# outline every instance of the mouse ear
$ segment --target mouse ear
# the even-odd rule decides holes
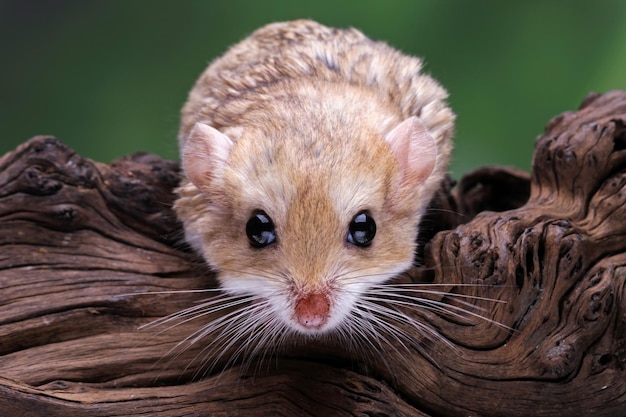
[[[196,123],[183,146],[182,153],[182,163],[183,169],[190,181],[202,191],[210,191],[212,179],[222,171],[229,157],[233,144],[230,138],[212,127],[202,123]]]
[[[400,184],[401,188],[417,186],[425,182],[434,170],[437,156],[437,148],[434,139],[426,127],[417,117],[413,116],[402,122],[386,135],[385,139],[390,146],[399,163],[401,179]]]

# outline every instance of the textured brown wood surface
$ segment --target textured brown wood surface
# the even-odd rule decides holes
[[[142,325],[211,297],[205,293],[173,291],[216,287],[216,280],[181,242],[181,228],[170,210],[178,177],[177,164],[142,153],[106,165],[84,159],[52,137],[35,137],[0,159],[0,406],[1,416],[64,416],[343,415],[626,416],[626,91],[589,96],[579,110],[554,118],[537,141],[531,177],[517,170],[489,167],[472,172],[455,184],[445,183],[422,228],[422,264],[400,279],[426,282],[452,293],[492,299],[471,301],[474,311],[503,325],[464,314],[462,318],[409,306],[397,307],[436,330],[444,339],[426,338],[409,325],[403,330],[415,343],[398,342],[385,347],[386,354],[355,351],[330,340],[294,341],[261,362],[227,364],[229,356],[203,350],[210,340],[183,347],[176,344],[213,317],[140,329]],[[432,294],[431,299],[458,307],[458,297]],[[202,360],[216,361],[213,371],[203,374]]]

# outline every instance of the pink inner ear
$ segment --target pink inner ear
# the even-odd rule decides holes
[[[431,134],[422,122],[417,117],[412,116],[401,123],[397,126],[385,137],[398,161],[403,185],[415,186],[424,182],[430,175],[434,169],[437,155],[437,150],[435,142]]]
[[[183,146],[182,155],[182,161],[183,169],[190,181],[200,189],[204,191],[209,191],[211,186],[211,180],[222,171],[224,166],[228,160],[233,143],[228,137],[212,127],[202,123],[196,123]]]

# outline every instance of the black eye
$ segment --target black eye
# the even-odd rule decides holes
[[[376,233],[376,223],[367,211],[361,211],[351,221],[348,228],[347,241],[350,243],[360,247],[366,247],[370,245]]]
[[[246,233],[251,245],[257,248],[262,248],[276,241],[276,236],[275,227],[270,217],[264,211],[255,211],[246,224]]]

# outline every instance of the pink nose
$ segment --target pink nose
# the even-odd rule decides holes
[[[309,294],[299,299],[296,304],[295,311],[295,318],[298,323],[305,328],[310,329],[317,329],[324,325],[328,319],[330,306],[327,296],[320,294]]]

